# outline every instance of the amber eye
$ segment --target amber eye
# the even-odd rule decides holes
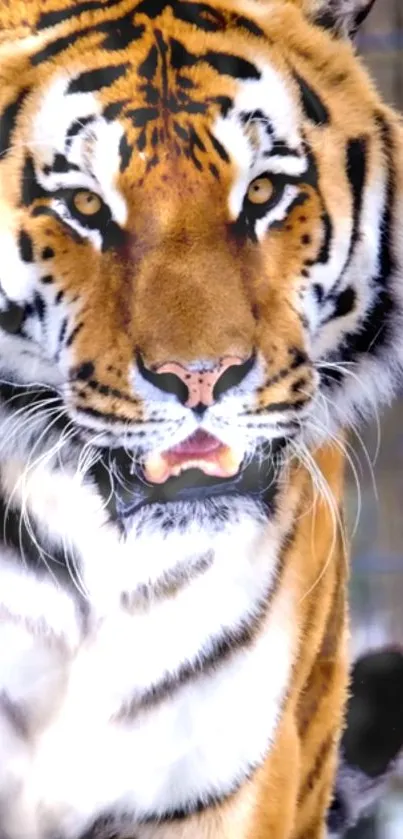
[[[72,202],[75,210],[82,215],[90,217],[96,215],[101,210],[103,202],[98,195],[88,190],[79,190],[73,195]]]
[[[267,176],[263,176],[255,179],[250,185],[247,194],[248,201],[253,204],[265,204],[273,197],[274,191],[274,186],[271,180]]]

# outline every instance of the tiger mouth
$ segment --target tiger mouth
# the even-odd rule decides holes
[[[126,529],[130,527],[130,519],[145,507],[152,505],[164,505],[176,502],[208,503],[209,500],[220,497],[233,497],[252,498],[266,509],[271,509],[275,495],[281,454],[287,443],[290,431],[286,437],[276,438],[269,443],[260,443],[254,457],[246,457],[244,449],[236,450],[225,445],[220,441],[203,432],[202,451],[200,451],[200,439],[189,438],[179,445],[162,453],[145,454],[138,468],[133,469],[133,456],[124,447],[114,446],[100,448],[98,460],[88,471],[100,494],[111,519]],[[27,393],[26,387],[17,383],[1,386],[1,398],[12,400],[16,409],[27,409],[49,396],[63,409],[63,402],[56,391],[38,390],[35,394]],[[52,422],[52,429],[65,430],[70,420],[61,416]],[[77,425],[76,443],[83,441],[88,444],[88,435]]]
[[[207,476],[226,479],[234,477],[239,471],[244,457],[244,447],[236,449],[228,446],[212,435],[202,430],[198,430],[181,443],[162,452],[152,452],[145,457],[143,468],[145,480],[153,484],[162,484],[171,477],[177,477],[188,469],[196,469],[202,472]]]
[[[103,496],[111,517],[126,527],[130,519],[146,507],[152,505],[164,505],[181,502],[205,502],[220,497],[240,497],[253,499],[267,509],[271,506],[275,493],[280,454],[286,443],[285,437],[261,445],[255,457],[247,458],[244,451],[232,449],[205,432],[197,432],[179,445],[160,453],[153,452],[144,456],[141,466],[134,469],[132,457],[123,449],[108,449],[92,470],[99,490]]]

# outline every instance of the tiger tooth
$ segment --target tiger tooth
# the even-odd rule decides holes
[[[221,468],[229,477],[232,477],[238,473],[244,456],[244,451],[231,447],[226,447],[217,453],[217,458]]]
[[[145,457],[143,469],[145,479],[152,483],[156,483],[157,484],[162,483],[169,477],[171,470],[165,458],[159,452],[153,452]]]
[[[244,456],[244,451],[223,445],[222,449],[217,451],[212,455],[201,458],[190,457],[179,462],[175,463],[170,462],[169,457],[157,452],[153,452],[146,457],[144,463],[144,477],[150,482],[156,484],[164,483],[169,477],[173,476],[177,477],[184,471],[191,469],[199,469],[209,476],[226,478],[235,476],[238,472]]]
[[[209,462],[208,460],[200,459],[190,459],[173,465],[170,470],[170,474],[177,476],[182,472],[193,468],[200,469],[206,473],[206,474],[210,474],[212,469],[214,469],[214,462]]]

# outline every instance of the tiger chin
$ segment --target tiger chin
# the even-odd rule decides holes
[[[346,549],[342,509],[345,436],[351,426],[394,395],[401,371],[403,292],[403,128],[397,114],[383,104],[356,56],[351,38],[373,3],[362,0],[79,0],[17,1],[0,7],[0,696],[0,837],[12,839],[324,839],[347,693]]]

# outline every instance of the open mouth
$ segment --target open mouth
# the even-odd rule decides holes
[[[203,430],[199,430],[179,444],[161,453],[152,453],[146,456],[144,463],[144,476],[147,481],[156,484],[161,484],[172,477],[177,477],[189,469],[196,469],[208,476],[226,479],[234,477],[239,471],[244,455],[244,450],[236,450],[225,445],[215,437]]]
[[[280,452],[286,443],[285,439],[278,439],[262,445],[255,458],[245,458],[244,450],[237,450],[225,445],[215,437],[202,430],[199,430],[178,445],[159,453],[150,453],[145,456],[141,467],[134,467],[130,455],[123,449],[109,449],[93,468],[93,474],[99,489],[106,501],[112,518],[123,523],[147,505],[186,501],[201,502],[219,496],[249,496],[268,508],[274,499]]]

